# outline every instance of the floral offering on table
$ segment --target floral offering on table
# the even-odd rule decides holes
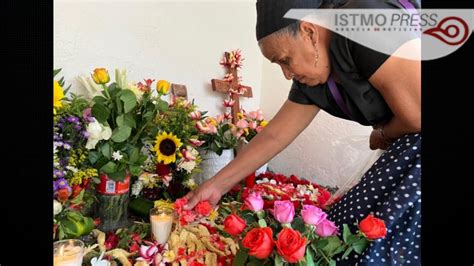
[[[351,233],[348,225],[344,224],[342,230],[335,225],[333,221],[327,220],[327,213],[322,209],[318,207],[317,197],[308,199],[304,197],[305,193],[295,192],[293,188],[285,191],[285,182],[268,185],[264,181],[246,193],[242,193],[240,201],[224,202],[219,206],[220,217],[226,217],[223,221],[224,231],[240,243],[239,250],[234,259],[234,265],[245,265],[249,263],[257,265],[335,265],[334,255],[342,254],[343,259],[349,255],[353,250],[360,255],[371,241],[385,236],[386,230],[384,222],[370,215],[358,224],[359,231],[355,234]],[[265,201],[262,194],[269,192],[285,197],[290,199]]]
[[[53,119],[53,188],[54,192],[53,197],[54,216],[53,239],[75,238],[89,233],[94,227],[94,222],[90,217],[92,206],[95,200],[93,194],[88,187],[92,178],[98,176],[98,172],[88,160],[88,151],[85,146],[90,136],[87,130],[87,126],[90,121],[89,110],[90,112],[88,101],[81,97],[73,94],[65,96],[66,92],[63,90],[64,84],[64,78],[54,81],[53,94],[54,98],[53,107],[54,114]],[[61,69],[53,71],[55,77]]]

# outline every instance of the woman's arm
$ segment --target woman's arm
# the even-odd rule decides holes
[[[384,148],[376,144],[378,141],[386,142],[400,137],[406,134],[421,132],[421,62],[419,61],[406,59],[394,56],[390,56],[370,78],[369,82],[380,92],[394,114],[393,118],[386,124],[372,133],[371,140],[371,148]],[[384,134],[385,139],[382,139]]]
[[[200,201],[208,200],[215,205],[223,195],[239,182],[288,146],[311,122],[319,111],[318,107],[314,105],[305,105],[292,102],[287,100],[276,115],[263,130],[258,134],[241,150],[236,158],[213,177],[207,181],[197,189],[190,192],[187,196],[189,202],[185,209],[191,209]]]

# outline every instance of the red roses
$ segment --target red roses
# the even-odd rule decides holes
[[[249,249],[249,255],[253,256],[259,259],[264,259],[270,256],[273,250],[274,244],[272,233],[272,229],[268,227],[261,228],[254,228],[247,233],[242,242],[243,247]]]
[[[246,224],[245,220],[234,214],[230,214],[225,218],[224,223],[224,231],[228,233],[233,236],[236,236],[243,232],[246,226]]]
[[[307,239],[301,236],[300,232],[289,228],[284,228],[279,234],[276,243],[277,251],[280,256],[286,261],[290,263],[296,263],[304,257],[306,248]]]
[[[387,230],[384,221],[380,219],[376,218],[371,214],[368,215],[368,216],[359,223],[359,228],[360,230],[368,239],[373,240],[385,237]]]

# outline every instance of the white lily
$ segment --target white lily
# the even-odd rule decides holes
[[[115,79],[117,84],[120,88],[125,89],[129,88],[128,85],[126,71],[125,69],[119,70],[120,69],[115,69]]]
[[[79,76],[77,79],[80,84],[81,84],[83,88],[86,93],[83,93],[84,97],[89,100],[95,97],[95,96],[102,95],[101,92],[103,89],[103,88],[95,83],[90,77],[86,76]]]

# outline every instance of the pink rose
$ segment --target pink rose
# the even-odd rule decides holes
[[[264,202],[261,196],[258,192],[251,192],[245,199],[245,205],[251,210],[255,212],[262,210],[264,205]]]
[[[272,213],[276,220],[277,220],[282,224],[288,224],[292,222],[295,214],[294,206],[292,202],[288,200],[284,200],[286,201],[275,201],[274,203],[274,207]]]
[[[317,225],[321,222],[325,220],[326,220],[327,214],[319,208],[315,206],[311,205],[303,205],[301,212],[302,217],[305,223],[309,225]]]
[[[338,229],[333,222],[326,219],[325,219],[319,223],[316,227],[316,234],[322,237],[326,237],[331,236],[337,234]]]

